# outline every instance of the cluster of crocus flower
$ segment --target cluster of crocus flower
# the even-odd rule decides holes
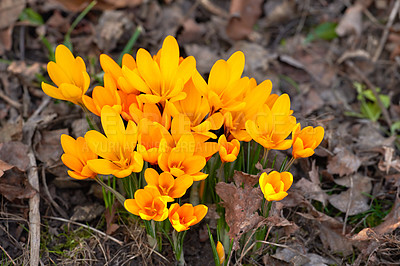
[[[147,185],[134,193],[134,199],[127,199],[123,205],[128,211],[146,220],[162,221],[169,218],[176,231],[186,230],[201,220],[207,212],[207,207],[203,205],[193,206],[187,203],[180,207],[176,202],[168,208],[169,203],[183,196],[194,181],[204,180],[207,176],[202,170],[211,156],[218,152],[223,163],[235,161],[239,154],[241,143],[253,140],[263,146],[266,151],[271,149],[282,150],[293,148],[293,159],[311,156],[323,139],[324,131],[322,127],[307,127],[301,130],[290,108],[290,97],[286,94],[271,94],[272,84],[268,79],[258,84],[254,78],[242,77],[246,59],[241,51],[236,52],[227,60],[218,60],[212,67],[207,82],[197,70],[195,58],[191,56],[184,58],[180,56],[178,43],[173,36],[167,36],[164,41],[161,49],[153,56],[144,49],[139,49],[135,58],[129,54],[123,55],[121,67],[110,57],[104,54],[100,55],[100,63],[104,73],[104,85],[93,88],[91,96],[86,95],[90,81],[84,62],[80,57],[75,57],[63,44],[57,47],[55,61],[48,64],[48,74],[56,86],[42,83],[43,91],[51,97],[72,102],[100,117],[104,135],[98,131],[92,130],[76,140],[68,136],[62,136],[62,143],[65,153],[61,159],[70,168],[69,175],[76,179],[95,178],[97,174],[110,175],[121,178],[143,171]],[[272,172],[260,176],[260,186],[267,201],[282,199],[293,182],[292,174]],[[144,165],[150,166],[143,170]]]

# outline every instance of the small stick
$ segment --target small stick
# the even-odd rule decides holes
[[[68,218],[68,216],[66,212],[55,202],[49,192],[47,184],[46,179],[45,167],[42,167],[42,181],[45,192],[50,202],[62,217],[67,218]]]
[[[355,66],[352,61],[345,61],[346,65],[350,67],[361,79],[371,90],[374,95],[381,110],[384,118],[389,127],[391,127],[392,123],[389,114],[387,110],[383,104],[376,90],[376,86],[374,86],[371,82],[360,69]]]
[[[18,102],[15,101],[9,97],[1,90],[0,91],[0,98],[1,98],[5,101],[12,106],[17,109],[20,109],[22,105]]]
[[[39,205],[40,201],[39,186],[39,180],[37,167],[36,163],[36,159],[34,155],[32,148],[28,152],[29,163],[28,176],[28,180],[31,185],[37,192],[29,201],[29,219],[30,251],[30,265],[35,266],[39,265],[40,243],[40,218]]]
[[[60,221],[62,222],[74,224],[85,228],[93,231],[103,236],[107,239],[107,238],[122,246],[123,244],[123,242],[111,236],[110,236],[103,232],[99,230],[88,225],[87,225],[73,221],[66,219],[58,217],[46,216],[42,217],[44,218],[51,219]]]
[[[386,43],[390,29],[393,24],[395,18],[400,6],[400,0],[396,0],[396,1],[390,14],[389,19],[386,25],[383,33],[381,37],[379,45],[372,59],[372,62],[376,62],[380,56],[382,52],[385,43]]]
[[[353,182],[353,178],[354,177],[350,176],[350,197],[349,197],[350,199],[347,205],[345,217],[343,224],[342,233],[342,235],[345,235],[346,231],[346,226],[350,209],[353,198],[353,191],[354,187]]]
[[[5,253],[8,258],[9,258],[13,265],[17,265],[16,264],[9,254],[8,254],[4,248],[0,245],[0,249]]]

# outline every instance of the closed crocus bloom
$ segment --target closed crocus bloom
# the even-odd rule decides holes
[[[94,178],[97,174],[88,167],[87,162],[90,160],[97,159],[98,156],[90,150],[84,138],[80,137],[79,136],[76,140],[68,135],[63,134],[61,137],[61,143],[64,153],[61,158],[64,164],[72,170],[71,172],[69,169],[68,173],[72,178],[79,179]]]
[[[164,41],[158,56],[154,58],[144,49],[139,49],[136,56],[137,71],[136,70],[131,70],[125,66],[122,67],[122,72],[127,82],[143,93],[139,96],[142,102],[149,103],[159,103],[164,104],[166,100],[173,101],[184,99],[186,97],[186,93],[182,92],[184,85],[191,77],[195,71],[196,63],[194,57],[190,56],[181,61],[179,54],[179,47],[175,38],[171,36],[167,36]]]
[[[165,220],[168,216],[167,202],[161,195],[157,188],[147,186],[143,189],[138,189],[134,195],[134,199],[126,199],[124,203],[125,209],[131,213],[140,216],[144,220],[148,220],[161,221]]]
[[[183,175],[175,179],[170,173],[166,172],[159,174],[155,169],[151,168],[147,168],[144,175],[148,186],[157,188],[162,196],[168,201],[173,201],[174,198],[179,198],[183,196],[188,188],[194,183],[191,177],[187,175]]]
[[[207,206],[201,204],[194,207],[192,204],[185,204],[181,206],[177,203],[170,205],[169,212],[169,219],[172,225],[177,232],[188,230],[192,226],[200,222],[205,216],[207,214],[208,208]]]
[[[125,128],[122,118],[116,110],[109,106],[104,106],[101,112],[101,121],[105,134],[105,136],[99,132],[92,130],[86,133],[85,138],[90,149],[103,158],[104,159],[89,160],[88,164],[91,169],[97,173],[107,175],[111,174],[117,177],[122,178],[127,176],[134,172],[140,172],[143,167],[143,158],[138,152],[134,151],[137,141],[137,128],[133,121],[128,121],[126,129]]]
[[[122,103],[121,98],[117,90],[116,84],[109,73],[105,73],[104,78],[104,87],[100,86],[96,86],[93,90],[92,97],[86,96],[88,95],[83,95],[83,102],[86,107],[90,111],[95,115],[100,116],[102,108],[107,105],[112,107],[120,114],[122,111]]]
[[[324,128],[319,126],[314,128],[310,126],[302,129],[299,123],[298,123],[292,133],[293,137],[293,149],[292,154],[294,159],[300,158],[304,158],[309,157],[314,154],[315,148],[319,146],[323,139],[324,135]]]
[[[217,244],[216,248],[219,259],[219,263],[222,264],[225,260],[225,252],[224,247],[220,241],[218,241]]]
[[[75,58],[67,47],[63,45],[58,45],[55,52],[55,62],[49,62],[47,66],[48,73],[52,81],[55,83],[56,87],[46,83],[42,82],[42,89],[49,96],[57,99],[69,101],[75,104],[82,104],[82,97],[88,89],[90,82],[90,78],[86,70],[85,63],[81,57],[77,57]]]
[[[296,123],[296,118],[290,115],[292,112],[290,109],[290,97],[286,94],[282,94],[275,102],[271,110],[265,103],[260,113],[256,116],[255,120],[248,120],[246,123],[246,130],[253,139],[267,149],[285,150],[290,148],[292,144],[292,140],[286,139],[292,131]]]
[[[196,144],[194,138],[192,134],[189,133],[182,136],[181,137],[176,145],[176,147],[172,148],[170,152],[161,154],[158,159],[158,164],[161,169],[165,172],[170,172],[174,177],[179,177],[183,175],[190,175],[193,179],[193,181],[197,181],[205,179],[209,175],[200,172],[204,167],[206,163],[205,157],[198,155],[194,155]]]
[[[237,139],[233,139],[229,143],[226,139],[225,135],[221,135],[219,139],[218,138],[219,150],[219,154],[222,162],[231,162],[235,161],[237,157],[240,150],[240,143]]]
[[[276,171],[272,171],[272,172],[268,174],[266,173],[262,173],[259,180],[259,184],[263,194],[266,200],[271,201],[277,201],[281,200],[287,196],[288,194],[286,191],[290,188],[293,182],[293,175],[289,172],[284,172],[280,173]]]
[[[222,112],[227,111],[238,111],[243,109],[246,105],[243,101],[243,94],[249,80],[247,77],[241,78],[245,62],[244,54],[242,52],[238,51],[231,56],[227,61],[221,59],[214,64],[210,72],[208,83],[202,78],[200,74],[196,71],[192,78],[195,86],[208,100],[211,108],[211,114],[217,111],[221,110]]]
[[[138,128],[138,139],[137,150],[143,157],[143,159],[153,165],[157,163],[159,155],[163,153],[169,152],[174,145],[172,137],[166,128],[156,122],[151,121],[147,118],[143,118],[139,123]]]

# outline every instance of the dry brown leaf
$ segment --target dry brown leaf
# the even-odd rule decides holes
[[[384,161],[381,160],[378,165],[379,169],[382,171],[386,171],[387,175],[392,167],[394,169],[399,172],[400,172],[400,157],[396,157],[396,159],[395,160],[391,160],[393,159],[394,148],[384,146],[383,148],[385,152],[384,155]]]
[[[10,142],[6,143],[1,143],[0,146],[0,160],[1,160],[19,168],[22,171],[26,171],[29,165],[29,160],[28,155],[27,157],[29,147],[21,142]]]
[[[333,157],[329,158],[327,168],[328,172],[332,174],[338,174],[341,176],[348,175],[353,173],[357,171],[361,164],[361,160],[355,155],[346,147],[339,145],[334,149],[334,153],[337,154]]]
[[[0,55],[4,54],[4,52],[11,49],[12,43],[12,27],[8,27],[10,28],[2,29],[0,31]]]
[[[115,48],[118,41],[124,33],[129,31],[133,29],[133,23],[126,15],[124,11],[111,10],[109,11],[104,11],[100,18],[95,31],[96,32],[94,40],[98,46],[102,51],[109,51]]]
[[[342,37],[349,34],[354,34],[359,37],[360,35],[361,37],[362,29],[362,17],[363,5],[357,2],[354,5],[349,7],[344,14],[335,30],[338,35]]]
[[[202,74],[208,73],[213,65],[215,61],[215,60],[218,56],[215,50],[210,50],[212,49],[208,46],[201,45],[197,44],[187,44],[185,45],[184,45],[186,53],[195,57],[196,59],[196,67],[198,71]]]
[[[74,208],[74,212],[70,219],[73,221],[79,221],[88,222],[93,220],[103,214],[104,210],[104,206],[98,203],[93,203],[89,205],[78,205]]]
[[[14,61],[8,66],[7,70],[14,75],[15,75],[21,79],[25,84],[31,84],[32,81],[36,79],[36,75],[40,73],[42,68],[44,68],[44,65],[40,65],[40,64],[36,62],[31,65],[26,65],[25,61]]]
[[[312,89],[304,96],[300,98],[304,101],[302,101],[302,106],[301,104],[302,110],[301,108],[302,112],[301,113],[305,115],[303,116],[307,116],[309,115],[313,112],[319,109],[324,106],[325,102],[321,99],[320,94],[314,89]]]
[[[6,28],[12,27],[17,20],[20,14],[24,8],[27,1],[23,0],[1,0],[0,3],[0,30],[2,30]]]
[[[181,33],[180,33],[178,37],[178,41],[180,45],[186,43],[195,42],[201,39],[202,37],[206,32],[206,28],[204,24],[205,23],[198,23],[193,19],[190,18],[185,20],[182,24],[183,28]],[[196,59],[198,58],[197,56]]]
[[[344,257],[353,253],[353,248],[351,242],[347,238],[347,237],[342,234],[342,229],[343,225],[339,221],[335,224],[327,223],[320,223],[319,230],[320,228],[320,237],[323,244],[324,248],[329,248],[333,252],[342,253]]]
[[[216,186],[216,191],[223,201],[222,205],[225,207],[225,219],[230,228],[229,232],[229,236],[234,239],[233,249],[237,250],[239,246],[238,241],[243,234],[256,227],[264,219],[256,213],[259,208],[260,208],[262,200],[262,194],[260,188],[254,188],[247,185],[243,188],[232,183],[228,184],[220,181]]]
[[[63,151],[60,140],[62,134],[68,134],[68,129],[61,129],[57,130],[49,131],[36,132],[33,142],[33,146],[37,157],[40,161],[47,163],[51,165],[55,162],[59,161]]]
[[[270,25],[275,23],[282,22],[289,19],[294,16],[295,12],[296,1],[292,0],[268,0],[264,5],[264,10],[266,18],[266,25]]]
[[[262,13],[261,5],[263,1],[261,0],[231,0],[230,13],[231,17],[228,23],[226,30],[227,36],[234,40],[245,39],[249,34],[253,32],[253,27]]]
[[[254,187],[254,185],[258,183],[259,179],[259,175],[251,175],[240,171],[236,171],[235,169],[233,177],[236,186],[240,187],[240,186],[244,185],[245,188],[250,188]]]
[[[0,177],[0,194],[1,194],[10,201],[17,199],[27,199],[33,197],[37,193],[35,189],[29,184],[26,174],[22,171],[15,167],[11,168],[3,163],[1,163],[4,173]],[[5,169],[9,168],[8,170]]]
[[[334,194],[329,197],[329,201],[334,207],[338,209],[342,212],[346,213],[348,208],[348,215],[355,215],[367,211],[370,207],[368,203],[369,199],[364,193],[370,193],[372,187],[371,180],[369,177],[356,174],[356,175],[334,180],[337,184],[344,186],[349,187],[349,189],[339,194]],[[351,178],[353,184],[351,187]]]
[[[306,198],[308,198],[319,201],[320,202],[325,206],[328,198],[328,195],[321,189],[320,185],[319,185],[304,178],[301,178],[300,180],[296,182],[294,187],[301,191],[303,191],[302,192]]]
[[[95,9],[99,9],[103,10],[114,9],[130,7],[134,7],[139,5],[144,1],[142,0],[97,0],[97,5],[96,3]],[[82,11],[86,6],[92,2],[91,0],[52,0],[52,2],[57,2],[59,3],[68,10],[71,11],[75,12]]]
[[[117,201],[116,200],[112,206],[111,212],[109,209],[105,209],[104,215],[106,222],[106,234],[109,235],[113,234],[120,226],[117,224],[115,222],[117,216],[116,215],[116,211],[119,205],[119,202]]]
[[[12,168],[13,166],[1,160],[0,161],[0,177],[3,176],[4,172]]]
[[[376,233],[381,235],[393,232],[393,231],[399,227],[400,227],[400,198],[398,194],[397,193],[396,199],[392,208],[392,209],[388,215],[384,218],[384,222],[374,228],[373,228]]]
[[[21,141],[22,139],[22,125],[23,119],[19,117],[17,121],[13,122],[6,121],[3,125],[0,130],[0,143],[4,143],[12,141]]]

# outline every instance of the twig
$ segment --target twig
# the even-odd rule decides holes
[[[353,198],[353,188],[354,190],[353,182],[353,178],[354,177],[350,176],[350,192],[349,201],[347,205],[346,212],[343,224],[342,233],[342,235],[345,235],[346,231],[346,226],[349,213]]]
[[[395,18],[400,6],[400,0],[396,0],[396,1],[390,14],[388,21],[386,25],[383,33],[381,37],[379,45],[372,59],[372,62],[376,62],[380,56],[384,46],[387,40],[389,32],[390,29],[393,24]]]
[[[374,95],[381,110],[384,118],[389,127],[391,127],[392,123],[389,114],[387,110],[383,104],[376,90],[376,86],[372,84],[370,80],[366,77],[364,73],[350,61],[345,61],[346,65],[352,69],[370,89]]]
[[[40,218],[39,205],[40,201],[39,186],[39,180],[37,167],[36,163],[36,159],[33,152],[32,147],[28,152],[29,163],[28,176],[28,180],[30,184],[37,192],[29,201],[29,219],[30,251],[30,265],[35,266],[39,265],[40,243]]]
[[[43,218],[51,219],[60,221],[62,222],[74,224],[85,228],[93,231],[103,236],[107,239],[109,239],[122,246],[123,244],[123,242],[111,236],[110,236],[103,232],[99,230],[88,225],[87,225],[73,221],[66,219],[58,217],[47,216],[43,216]]]
[[[219,16],[225,19],[229,19],[230,16],[228,12],[221,8],[215,5],[209,0],[200,0],[200,4],[205,8],[211,13],[215,15]]]
[[[13,265],[17,265],[16,264],[14,261],[2,246],[0,244],[0,249],[5,253],[8,258],[9,258]]]
[[[0,91],[0,98],[1,98],[5,101],[12,106],[17,109],[20,109],[22,105],[18,102],[17,102],[10,98],[5,94],[4,93],[1,89]]]
[[[47,184],[46,179],[45,167],[42,167],[42,174],[41,172],[42,177],[42,181],[45,192],[50,202],[62,217],[67,218],[68,218],[68,216],[66,212],[55,202],[49,192]]]

